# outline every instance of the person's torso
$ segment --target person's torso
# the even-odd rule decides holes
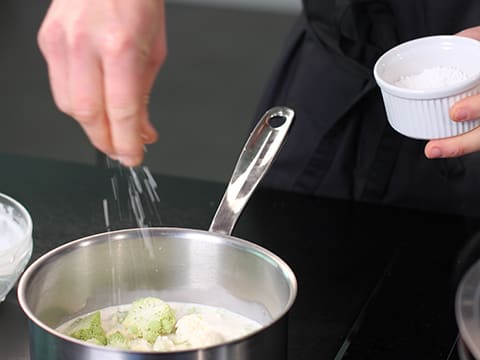
[[[346,55],[355,59],[370,68],[376,56],[399,43],[422,36],[446,34],[452,34],[469,27],[480,25],[480,0],[303,0],[305,14],[315,32],[321,37],[325,37],[327,33],[334,37],[341,51]],[[377,51],[373,58],[364,53],[365,43]]]

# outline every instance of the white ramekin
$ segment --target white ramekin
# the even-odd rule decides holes
[[[389,50],[380,57],[374,67],[374,77],[381,90],[388,120],[392,127],[401,134],[418,139],[433,139],[454,136],[471,130],[480,125],[480,119],[462,122],[454,122],[449,115],[449,109],[454,103],[463,98],[480,93],[480,41],[464,37],[452,35],[441,35],[420,38],[403,43]],[[454,67],[467,74],[469,78],[449,86],[437,89],[419,90],[400,87],[394,84],[403,76],[409,76],[420,73],[425,69],[440,67]]]

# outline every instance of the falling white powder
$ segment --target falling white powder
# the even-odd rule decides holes
[[[424,70],[420,73],[407,76],[403,76],[394,84],[397,86],[410,89],[420,90],[439,89],[460,82],[469,78],[470,76],[455,67],[446,67],[436,66],[438,67],[429,68]]]

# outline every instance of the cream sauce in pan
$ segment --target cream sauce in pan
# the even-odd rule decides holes
[[[176,321],[174,332],[166,335],[158,336],[155,341],[151,343],[141,338],[129,338],[127,346],[122,349],[141,351],[173,351],[202,348],[215,345],[242,337],[262,327],[259,323],[243,316],[222,308],[192,303],[174,302],[168,302],[169,306],[174,310]],[[102,326],[107,336],[117,332],[128,335],[128,330],[121,322],[121,315],[130,309],[130,304],[126,305],[109,307],[100,310]],[[83,315],[61,325],[57,330],[68,335],[69,326],[77,319],[87,315]],[[106,344],[106,346],[118,347]],[[93,343],[95,341],[86,341]]]

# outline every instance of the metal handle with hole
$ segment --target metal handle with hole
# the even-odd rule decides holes
[[[240,214],[254,190],[268,169],[275,158],[284,141],[294,117],[294,111],[286,107],[274,107],[267,111],[262,117],[259,122],[251,133],[240,155],[226,190],[210,226],[209,231],[223,234],[230,235],[237,220]]]

